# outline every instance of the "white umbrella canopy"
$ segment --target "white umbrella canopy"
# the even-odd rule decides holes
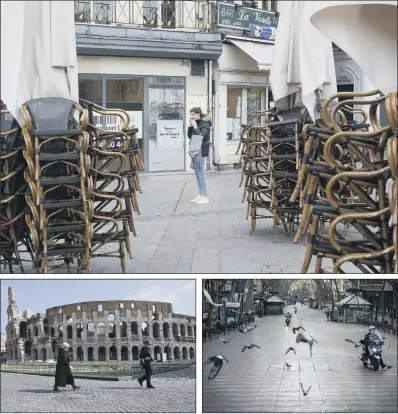
[[[74,2],[70,1],[1,1],[1,98],[20,125],[24,126],[24,120],[20,108],[23,103],[35,98],[54,97],[66,98],[78,102],[78,78],[74,16]]]
[[[396,0],[392,1],[379,0],[371,1],[356,0],[352,1],[345,0],[343,1],[329,1],[315,2],[311,19],[312,24],[352,58],[375,86],[385,94],[397,91],[397,17],[398,9]]]
[[[301,106],[306,106],[312,119],[316,119],[316,102],[320,96],[325,99],[329,96],[335,94],[337,90],[332,43],[327,37],[312,25],[310,21],[316,2],[304,1],[287,1],[281,3],[280,18],[275,42],[272,66],[270,76],[270,83],[276,107],[285,110],[290,108],[294,105]]]

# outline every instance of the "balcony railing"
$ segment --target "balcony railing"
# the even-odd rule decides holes
[[[84,0],[82,1],[75,1],[75,22],[82,23],[90,23],[114,25],[126,25],[143,28],[182,29],[189,29],[210,32],[214,32],[214,16],[215,4],[207,0],[193,0],[189,1],[175,0],[170,0],[152,1],[148,0],[136,1],[96,1]]]

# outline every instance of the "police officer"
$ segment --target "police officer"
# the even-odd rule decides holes
[[[144,369],[146,374],[137,380],[142,388],[142,384],[146,379],[147,387],[148,388],[155,388],[151,383],[150,378],[152,374],[151,363],[154,360],[151,356],[149,347],[150,343],[147,339],[144,342],[144,347],[141,349],[139,357],[141,361],[141,365]]]

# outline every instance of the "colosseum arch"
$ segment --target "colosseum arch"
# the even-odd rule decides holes
[[[29,339],[33,338],[32,337],[31,329],[28,329],[27,332],[27,338]]]
[[[43,348],[41,350],[41,359],[42,361],[46,361],[46,357],[47,357],[46,353],[46,349],[44,348]]]
[[[105,335],[105,324],[102,322],[101,322],[97,324],[97,329],[98,335]]]
[[[43,321],[43,325],[44,333],[45,336],[49,335],[49,321],[46,317]]]
[[[174,349],[174,359],[177,360],[181,359],[181,352],[179,347],[177,346],[175,346]]]
[[[79,322],[76,326],[76,337],[78,338],[82,338],[82,332],[83,330],[81,322],[80,324]]]
[[[127,361],[128,359],[128,347],[126,346],[122,346],[121,349],[121,360],[123,361]]]
[[[134,321],[131,324],[131,331],[132,335],[139,335],[138,328],[138,323]]]
[[[57,341],[54,339],[52,342],[52,346],[53,358],[56,359],[57,355],[57,350],[58,346],[57,345]]]
[[[169,345],[167,345],[166,347],[165,345],[164,351],[166,354],[166,356],[167,360],[171,360],[171,355],[172,357],[171,350],[171,349]]]
[[[138,346],[133,346],[132,348],[132,352],[133,360],[138,360],[139,358],[139,350]]]
[[[193,347],[190,347],[189,350],[189,355],[190,359],[194,359],[195,357],[195,352]]]
[[[70,346],[68,350],[68,356],[69,354],[70,361],[75,361],[73,350],[72,346],[71,348]]]
[[[189,325],[187,329],[188,333],[188,336],[191,337],[193,336],[193,330],[191,325]]]
[[[115,323],[110,323],[108,326],[108,332],[109,338],[115,338],[116,336],[116,327]]]
[[[36,337],[38,336],[38,328],[39,327],[35,326],[33,328],[33,336]]]
[[[94,324],[91,322],[90,321],[87,325],[87,336],[94,336]]]
[[[19,325],[20,334],[19,332],[20,338],[26,339],[27,337],[27,323],[25,321],[21,321]]]
[[[72,324],[73,322],[73,320],[71,316],[67,316],[66,318],[67,320],[67,324]]]
[[[101,361],[106,361],[106,351],[105,347],[102,346],[98,348],[98,360]]]
[[[188,359],[188,351],[186,347],[184,346],[182,349],[182,358],[184,359]]]
[[[175,339],[178,335],[178,325],[175,323],[173,323],[172,328],[173,336]]]
[[[109,352],[110,360],[117,360],[117,350],[116,346],[111,346],[109,350]]]
[[[155,346],[154,349],[154,359],[162,359],[162,355],[160,354],[162,354],[161,347],[159,346]]]
[[[94,361],[94,351],[93,347],[90,347],[87,349],[88,361]]]
[[[36,348],[34,348],[33,351],[33,360],[36,360],[34,361],[38,360],[38,352]]]
[[[125,338],[123,337],[127,337],[127,323],[124,321],[120,323],[120,337]]]
[[[169,338],[169,337],[170,331],[169,333],[170,328],[168,323],[166,322],[164,322],[163,325],[163,334],[164,338]]]
[[[82,361],[84,360],[82,347],[80,345],[78,348],[77,346],[76,356],[76,360],[78,361]]]
[[[67,328],[67,339],[72,339],[73,337],[73,330],[72,325],[68,325]]]
[[[148,323],[144,321],[145,322],[142,322],[141,326],[142,332],[142,336],[149,336],[149,327]]]
[[[154,322],[153,325],[153,337],[156,338],[160,338],[160,326],[158,322]]]
[[[54,337],[55,335],[55,330],[53,326],[51,326],[50,329],[50,333],[51,337]]]
[[[62,339],[63,335],[63,326],[61,325],[58,326],[58,331],[59,337],[61,337]]]
[[[32,342],[30,340],[26,340],[24,344],[24,349],[26,358],[27,357],[31,357],[32,351]]]
[[[115,315],[113,313],[109,313],[107,318],[108,322],[114,322],[115,320]]]
[[[181,324],[180,327],[181,336],[185,336],[184,337],[186,336],[186,332],[185,325],[183,324]]]

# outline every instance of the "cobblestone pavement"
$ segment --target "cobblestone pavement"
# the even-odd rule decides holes
[[[203,343],[203,359],[222,353],[230,362],[225,363],[217,377],[211,382],[207,378],[211,365],[203,365],[203,412],[376,412],[397,412],[397,336],[386,334],[383,356],[385,363],[395,365],[389,370],[373,371],[364,367],[358,357],[360,349],[344,341],[345,337],[356,341],[362,337],[366,328],[362,325],[327,322],[323,312],[299,305],[297,314],[293,316],[291,326],[286,328],[283,315],[270,315],[263,318],[256,318],[257,328],[246,335],[235,330],[230,344],[224,344],[219,340]],[[310,357],[308,345],[304,343],[296,344],[291,327],[301,325],[306,329],[306,334],[313,335],[319,344],[314,343],[312,360]],[[246,350],[243,354],[242,347],[253,343],[259,345],[261,349]],[[307,396],[303,396],[300,387],[300,380],[305,388],[312,387]],[[291,351],[284,355],[289,346],[296,348],[297,356]],[[285,311],[292,311],[293,306],[286,306]],[[291,364],[291,368],[286,367],[285,362]]]
[[[249,221],[245,221],[247,202],[241,203],[243,191],[239,186],[241,171],[229,171],[208,173],[208,183],[210,204],[201,206],[189,202],[197,193],[195,174],[187,173],[160,175],[141,175],[141,184],[143,193],[137,195],[141,214],[134,217],[137,237],[130,237],[134,259],[127,259],[127,273],[300,273],[305,253],[304,238],[297,246],[292,242],[292,238],[285,237],[280,226],[278,242],[274,244],[275,232],[272,219],[258,220],[254,235],[249,235]],[[92,273],[121,273],[119,259],[97,258],[92,261]],[[347,273],[358,273],[357,268],[348,263],[341,268]],[[332,271],[332,260],[324,259],[325,270]],[[313,258],[309,271],[314,272],[315,261]]]
[[[83,379],[75,380],[82,388],[74,393],[71,387],[61,388],[59,393],[52,392],[54,377],[37,376],[20,374],[1,373],[1,412],[101,412],[182,412],[187,413],[196,411],[195,365],[185,369],[153,376],[152,382],[156,389],[141,388],[136,380],[119,381],[115,382]]]

